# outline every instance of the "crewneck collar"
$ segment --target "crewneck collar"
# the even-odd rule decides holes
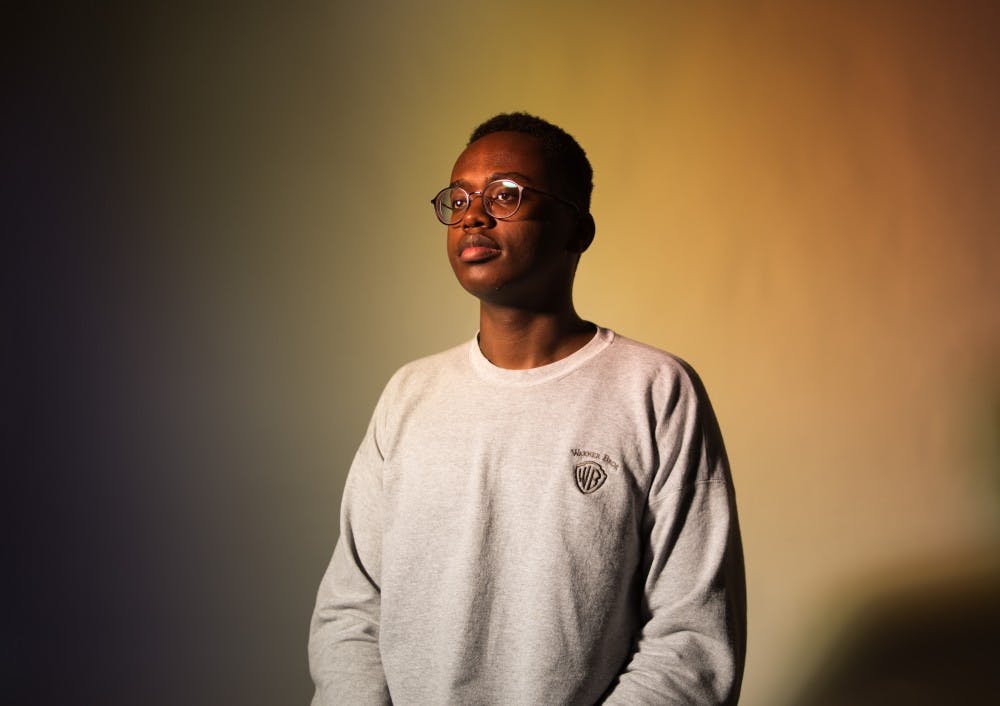
[[[540,384],[563,376],[575,370],[600,353],[613,342],[615,335],[613,331],[598,326],[595,335],[582,347],[568,356],[552,363],[534,368],[516,370],[501,368],[493,364],[483,355],[478,343],[478,333],[469,344],[469,356],[472,367],[478,376],[492,383],[505,386],[528,386]]]

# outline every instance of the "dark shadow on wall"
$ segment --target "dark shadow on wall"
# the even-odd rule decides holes
[[[964,575],[942,581],[936,585],[890,590],[868,601],[848,623],[824,664],[793,704],[797,706],[831,706],[976,704],[995,703],[1000,693],[1000,563],[983,556],[973,560]]]
[[[866,597],[842,627],[829,652],[793,702],[792,706],[907,706],[1000,703],[1000,536],[960,556],[950,555],[918,564],[896,567],[895,578],[879,581],[883,588]],[[1000,526],[1000,397],[998,393],[987,428],[987,492],[992,493],[994,530]]]

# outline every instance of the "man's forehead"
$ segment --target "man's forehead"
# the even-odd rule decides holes
[[[452,181],[459,181],[473,179],[483,179],[495,174],[514,178],[515,173],[528,181],[546,180],[550,170],[543,145],[540,139],[526,133],[510,132],[496,132],[487,135],[469,145],[459,156],[452,171]]]
[[[476,180],[486,183],[502,180],[512,180],[523,185],[529,185],[533,182],[537,181],[538,177],[527,174],[517,171],[495,171]],[[450,186],[460,186],[467,187],[471,185],[474,187],[473,180],[467,177],[459,176],[451,181]]]

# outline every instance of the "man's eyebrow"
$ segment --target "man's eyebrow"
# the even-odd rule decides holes
[[[526,185],[522,182],[530,182],[531,180],[528,176],[518,172],[496,172],[487,177],[486,184],[503,179],[510,179]],[[452,182],[448,187],[458,187],[467,188],[469,182],[463,179],[459,179]]]

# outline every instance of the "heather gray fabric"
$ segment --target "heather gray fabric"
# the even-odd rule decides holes
[[[741,548],[731,480],[718,427],[700,383],[685,364],[665,353],[601,329],[583,349],[551,365],[519,372],[495,367],[483,357],[475,341],[402,367],[387,384],[351,468],[343,496],[340,537],[319,590],[309,642],[311,671],[317,688],[313,704],[386,704],[461,704],[685,704],[734,703],[739,693],[745,649],[745,590]]]

